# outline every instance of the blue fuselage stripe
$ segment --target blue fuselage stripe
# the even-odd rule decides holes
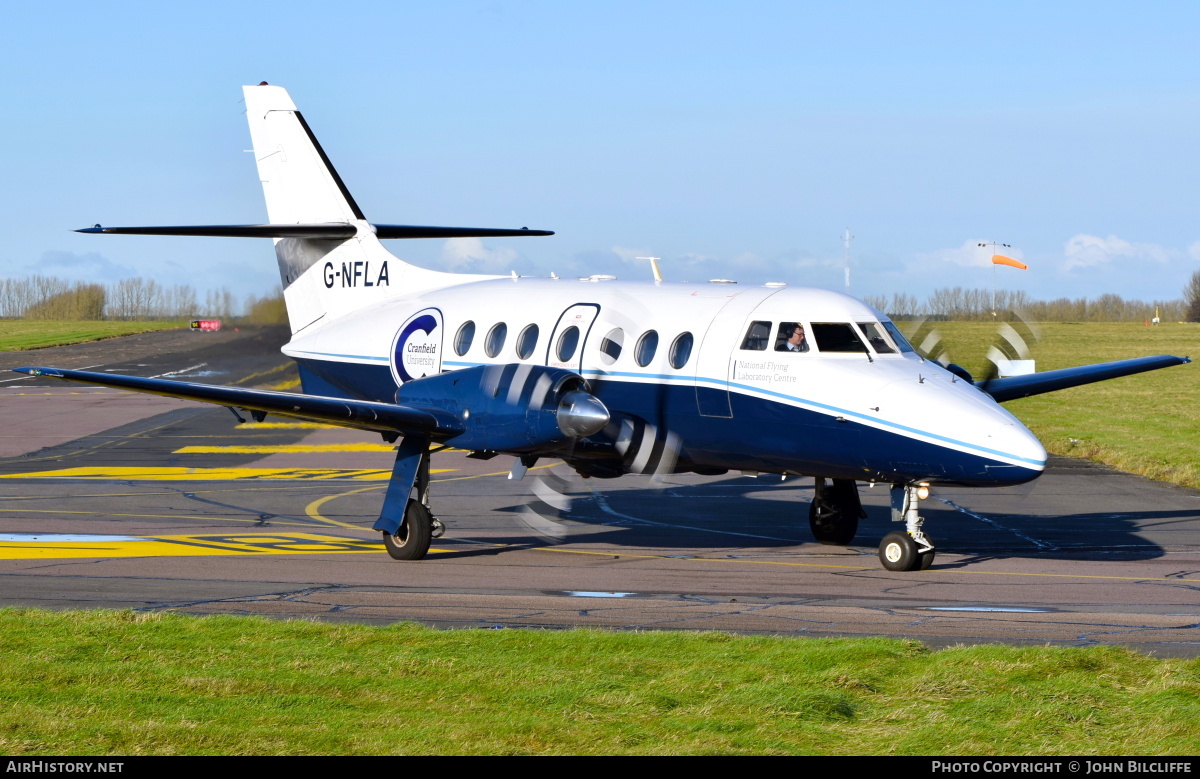
[[[994,456],[1018,461],[1040,468],[1045,466],[1044,460],[1025,457],[967,442],[823,403],[809,399],[752,386],[708,377],[596,370],[583,370],[584,377],[608,379],[615,377],[623,377],[691,386],[698,384],[705,384],[749,395],[768,396],[782,399],[792,404],[797,403],[829,412],[834,416],[851,417],[863,421],[872,426],[881,426],[896,431],[932,439],[951,445]],[[443,365],[458,367],[474,367],[485,363],[446,360]]]

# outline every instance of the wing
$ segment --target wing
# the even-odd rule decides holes
[[[976,382],[976,386],[993,397],[998,403],[1006,401],[1157,369],[1190,363],[1190,358],[1167,355],[1154,356],[1054,370],[1026,375],[992,379]]]
[[[464,432],[463,424],[451,414],[435,409],[376,402],[196,383],[46,367],[22,367],[13,370],[30,375],[97,385],[240,408],[294,418],[390,434],[419,434],[439,441]]]

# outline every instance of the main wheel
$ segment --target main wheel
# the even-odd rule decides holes
[[[916,570],[920,564],[921,560],[917,550],[917,545],[911,536],[904,532],[891,532],[884,536],[879,549],[879,558],[883,566],[889,571],[909,571]]]
[[[859,518],[856,512],[847,509],[846,504],[827,504],[823,507],[815,500],[809,506],[809,519],[811,532],[818,543],[844,546],[850,544],[857,532]]]
[[[433,525],[432,517],[428,509],[418,501],[410,499],[407,505],[403,522],[395,535],[384,532],[383,539],[386,550],[394,560],[419,560],[426,556],[431,542]]]

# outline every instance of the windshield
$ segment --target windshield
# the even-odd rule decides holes
[[[858,322],[868,341],[877,354],[895,354],[896,350],[892,345],[885,335],[883,330],[879,324],[875,322]]]
[[[868,349],[860,337],[856,329],[849,323],[812,323],[811,327],[818,349],[822,352],[851,352],[868,353]]]
[[[915,353],[915,350],[893,322],[884,320],[881,324],[891,336],[893,341],[899,348],[901,352],[908,353]]]

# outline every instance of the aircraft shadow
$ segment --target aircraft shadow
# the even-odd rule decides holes
[[[535,496],[506,508],[518,516],[512,536],[494,540],[515,545],[586,544],[666,550],[670,553],[754,550],[781,550],[803,546],[819,549],[808,528],[808,509],[812,494],[812,480],[783,481],[743,478],[696,484],[671,483],[666,487],[630,487],[627,482],[587,484],[575,477],[552,477],[551,503]],[[1171,544],[1200,545],[1200,511],[1156,509],[1131,512],[1083,511],[1055,514],[1033,496],[1015,495],[1013,503],[1025,512],[989,513],[960,509],[934,499],[922,505],[925,528],[942,552],[971,555],[973,560],[1018,557],[1101,561],[1154,559],[1163,556],[1167,549],[1153,537],[1169,532]],[[887,490],[860,488],[867,517],[862,520],[851,548],[874,550],[886,533],[903,528],[902,524],[892,522]],[[1076,503],[1103,503],[1103,497],[1082,495]]]

